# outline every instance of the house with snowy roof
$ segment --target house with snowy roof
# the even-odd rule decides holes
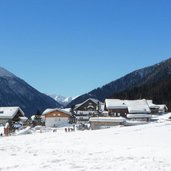
[[[43,112],[42,116],[44,117],[45,125],[45,126],[50,127],[61,127],[65,126],[69,124],[71,117],[72,119],[72,114],[69,112],[65,110],[57,108],[53,108],[55,109],[47,109]]]
[[[119,116],[117,117],[121,116],[126,117],[126,116],[129,112],[128,111],[128,107],[125,102],[124,100],[116,99],[106,99],[105,102],[105,108],[108,112],[109,116],[117,116],[115,117]]]
[[[83,121],[88,121],[90,117],[94,116],[98,116],[101,115],[104,110],[104,103],[103,103],[98,100],[93,98],[90,98],[86,100],[80,104],[75,105],[74,109],[73,110],[74,115],[76,116],[78,120]]]
[[[111,99],[106,99],[105,102],[105,106],[109,113],[109,116],[113,116],[118,117],[120,116],[125,117],[129,119],[147,120],[151,117],[150,112],[151,114],[151,111],[149,107],[146,99],[136,100],[129,100]]]
[[[23,120],[26,119],[25,115],[21,108],[19,107],[0,107],[0,124],[5,124],[5,123],[10,121],[14,122],[18,122]]]
[[[148,121],[151,117],[151,111],[149,107],[146,99],[143,99],[139,100],[125,100],[125,102],[128,107],[128,110],[129,114],[128,112],[127,117],[128,119]]]
[[[147,102],[150,108],[152,114],[163,114],[167,112],[168,110],[167,106],[164,104],[154,104],[152,100],[147,100]]]

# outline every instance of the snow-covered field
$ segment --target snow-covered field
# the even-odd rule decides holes
[[[146,125],[142,125],[129,127],[117,127],[108,129],[91,131],[87,131],[65,132],[61,130],[56,132],[43,133],[39,133],[28,135],[6,137],[0,138],[0,171],[8,170],[15,171],[39,171],[37,170],[46,171],[52,170],[65,171],[84,171],[89,170],[93,171],[98,170],[108,171],[106,170],[119,171],[171,171],[171,121],[165,121],[161,123],[151,123]]]

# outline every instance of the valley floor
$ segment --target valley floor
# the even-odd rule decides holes
[[[171,121],[166,121],[161,123],[152,123],[145,125],[141,125],[129,127],[117,127],[108,129],[91,131],[85,131],[67,132],[61,131],[46,133],[37,133],[29,135],[13,136],[0,138],[0,171],[16,171],[20,170],[31,171],[39,171],[37,170],[46,171],[56,170],[63,171],[87,171],[85,170],[93,171],[100,170],[104,171],[108,170],[115,171],[171,171]]]

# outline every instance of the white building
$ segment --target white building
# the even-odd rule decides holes
[[[60,127],[68,125],[71,117],[72,115],[71,113],[64,110],[62,109],[56,108],[54,109],[47,109],[43,112],[42,116],[43,115],[45,122],[45,126],[50,127]]]

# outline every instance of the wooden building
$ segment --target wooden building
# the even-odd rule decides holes
[[[100,113],[104,110],[104,104],[98,100],[96,99],[90,98],[80,104],[76,105],[74,109],[74,110],[76,113],[77,114],[88,114],[88,113],[96,115]]]
[[[105,102],[105,106],[108,111],[110,117],[111,116],[117,117],[121,116],[124,117],[128,119],[135,120],[141,120],[145,121],[149,120],[150,117],[151,119],[151,111],[146,99],[136,100],[129,100],[111,99],[106,99]]]
[[[85,122],[89,120],[90,117],[100,116],[104,110],[104,103],[103,103],[96,99],[90,98],[80,104],[76,105],[75,104],[74,110],[73,112],[77,119],[77,121]]]
[[[45,126],[50,127],[62,127],[69,124],[70,120],[72,116],[72,114],[71,113],[61,109],[57,108],[53,109],[48,109],[44,111],[42,115],[44,118],[45,122]]]
[[[5,124],[7,122],[18,122],[22,120],[22,119],[25,115],[24,113],[20,107],[0,107],[0,124]]]
[[[118,116],[127,117],[125,116],[129,113],[128,111],[128,107],[125,102],[124,100],[116,99],[106,99],[105,102],[105,107],[108,112],[109,116],[111,116],[120,117]]]

